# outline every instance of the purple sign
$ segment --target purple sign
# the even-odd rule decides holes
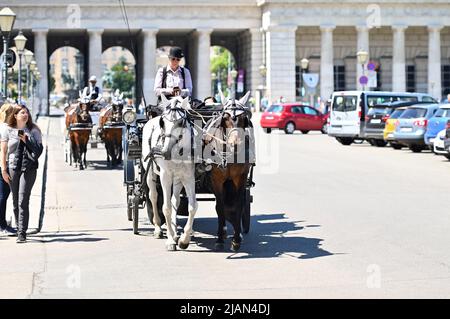
[[[371,71],[374,71],[376,67],[375,64],[376,63],[371,62],[367,65],[367,69]]]
[[[362,75],[359,79],[359,83],[362,85],[366,85],[368,82],[368,77],[363,75],[363,77]]]

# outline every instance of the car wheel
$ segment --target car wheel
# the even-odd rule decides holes
[[[263,129],[265,133],[270,134],[272,130],[271,128],[265,128]]]
[[[373,139],[369,139],[367,140],[368,142],[371,146],[375,146],[375,140]]]
[[[324,124],[321,130],[322,134],[327,134],[327,124]]]
[[[301,130],[302,134],[308,134],[309,130]]]
[[[410,147],[409,145],[409,149],[413,152],[416,153],[420,153],[423,149],[423,147],[419,145],[411,145]]]
[[[347,146],[352,144],[353,142],[353,138],[338,137],[335,139],[343,145]]]
[[[443,155],[446,157],[449,161],[450,159],[450,153],[447,153]]]
[[[391,142],[390,144],[393,149],[398,150],[402,149],[403,147],[402,145],[397,143],[393,143]]]
[[[378,147],[385,147],[387,144],[387,142],[383,140],[375,140],[375,145]]]
[[[292,122],[288,122],[286,125],[284,130],[286,134],[293,134],[295,130],[295,124]]]

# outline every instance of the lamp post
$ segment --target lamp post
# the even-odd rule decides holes
[[[30,84],[30,65],[33,60],[34,55],[33,52],[29,51],[30,50],[25,50],[24,57],[25,57],[26,69],[26,95],[28,100],[30,97],[29,82]]]
[[[19,60],[18,82],[18,99],[19,103],[21,103],[22,97],[22,58],[27,40],[27,39],[23,34],[21,30],[18,35],[14,38],[15,45],[18,52]]]
[[[34,74],[36,67],[37,64],[35,60],[33,59],[30,64],[30,76],[31,94],[31,98],[33,102],[34,100],[34,83],[35,79]]]
[[[236,92],[235,84],[235,80],[237,76],[238,72],[238,71],[233,68],[234,69],[230,71],[230,73],[232,80],[231,95],[232,99],[235,99],[235,90]]]
[[[217,79],[217,74],[214,72],[211,73],[212,89],[212,95],[215,96],[215,83]]]
[[[303,79],[303,74],[308,71],[307,70],[309,65],[309,60],[307,58],[303,58],[300,62],[301,70],[301,78],[302,88],[304,88],[306,93],[306,90]]]
[[[14,24],[16,16],[14,12],[9,8],[5,7],[0,12],[0,29],[3,39],[3,48],[4,48],[2,65],[3,71],[3,93],[6,98],[7,96],[7,74],[8,70],[7,61],[8,43],[10,34]]]
[[[362,76],[360,79],[365,76],[365,72],[364,67],[367,62],[368,56],[368,52],[363,50],[361,50],[357,52],[357,58],[358,62],[362,67]],[[365,89],[365,84],[364,84],[360,81],[358,82],[362,84],[363,92]]]

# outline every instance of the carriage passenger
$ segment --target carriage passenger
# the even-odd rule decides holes
[[[102,94],[100,88],[96,85],[97,81],[97,79],[95,75],[94,75],[89,78],[89,84],[87,88],[87,96],[89,97],[90,101],[91,107],[99,104],[102,98]]]
[[[184,55],[180,47],[171,47],[169,54],[169,64],[159,69],[156,75],[154,89],[159,101],[162,93],[168,98],[178,95],[185,97],[191,96],[193,87],[192,80],[190,72],[187,68],[180,66],[180,62]]]

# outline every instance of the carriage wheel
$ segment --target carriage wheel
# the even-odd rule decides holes
[[[69,141],[69,147],[68,145],[69,149],[68,147],[69,157],[68,155],[69,159],[69,165],[72,166],[73,160],[72,145],[70,138]]]
[[[133,205],[132,209],[133,217],[132,215],[133,223],[133,233],[137,235],[138,234],[139,234],[138,224],[139,220],[139,205],[138,198],[135,196],[133,199]]]
[[[131,187],[127,186],[127,215],[128,221],[132,221],[133,220],[132,215],[132,202],[130,198],[129,191],[130,193],[130,188]]]
[[[242,213],[242,223],[243,233],[247,234],[249,232],[250,228],[250,224],[251,208],[252,197],[250,193],[250,189],[246,187],[245,194],[244,205]]]

